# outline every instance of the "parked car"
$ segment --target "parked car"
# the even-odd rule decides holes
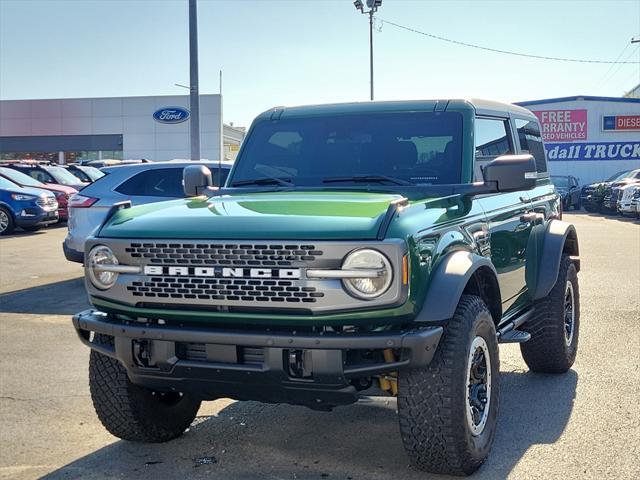
[[[630,183],[620,187],[620,193],[617,206],[617,210],[622,216],[629,214],[637,216],[639,212],[637,208],[638,203],[638,199],[640,199],[640,179],[634,183]]]
[[[0,167],[0,177],[3,177],[22,187],[30,187],[43,189],[52,192],[55,196],[58,203],[58,213],[60,221],[66,221],[68,217],[68,201],[71,196],[78,192],[75,188],[64,185],[47,183],[43,183],[19,171],[5,167]]]
[[[500,405],[499,343],[517,343],[530,371],[560,375],[571,369],[578,351],[580,318],[578,274],[581,265],[576,227],[561,220],[560,199],[549,177],[539,121],[529,110],[497,102],[454,100],[375,102],[271,109],[254,120],[224,189],[212,188],[211,171],[199,164],[184,168],[185,199],[140,206],[115,208],[85,243],[85,283],[92,308],[73,316],[79,340],[90,347],[89,383],[96,415],[111,434],[133,442],[165,442],[180,436],[194,420],[202,401],[224,398],[293,404],[326,411],[353,403],[370,393],[397,400],[400,436],[393,427],[378,432],[381,438],[398,437],[414,467],[441,474],[471,474],[486,461],[496,436],[499,412],[518,423],[532,398]],[[563,378],[536,378],[536,388],[551,410],[571,407],[557,404],[543,392],[560,388]],[[497,232],[513,249],[493,249]],[[575,374],[563,377],[570,388]]]
[[[640,189],[636,188],[633,194],[633,196],[631,200],[631,206],[630,210],[631,212],[635,212],[636,218],[640,218]]]
[[[640,169],[636,169],[629,172],[623,176],[604,186],[603,191],[603,195],[602,210],[608,213],[618,213],[618,201],[620,198],[622,191],[622,187],[640,181]]]
[[[2,166],[13,169],[28,175],[37,180],[43,183],[56,184],[67,186],[80,190],[89,183],[83,182],[66,169],[60,166],[51,164],[34,162],[19,162],[15,163],[2,163]]]
[[[114,166],[135,164],[148,163],[152,163],[152,161],[147,159],[130,159],[126,160],[114,159],[104,159],[102,160],[90,160],[85,162],[81,162],[81,165],[86,166],[92,166],[101,169],[105,167],[109,167]]]
[[[83,182],[92,183],[105,175],[103,172],[97,168],[93,166],[81,165],[74,164],[70,164],[65,166],[71,173],[77,177]]]
[[[140,163],[121,165],[103,168],[104,176],[88,186],[70,199],[69,210],[68,234],[63,243],[63,250],[67,260],[82,263],[84,258],[84,242],[94,229],[101,224],[112,205],[129,199],[134,205],[139,205],[184,197],[182,178],[184,167],[195,163],[187,161],[168,161],[166,162]],[[213,169],[214,182],[217,186],[223,184],[232,165],[227,162],[221,162],[221,171],[218,177],[218,162],[204,162],[198,162]]]
[[[578,179],[572,176],[551,176],[551,180],[561,197],[563,208],[565,210],[569,210],[572,208],[578,211],[581,207],[581,194]]]
[[[34,231],[44,226],[58,221],[58,205],[55,197],[51,192],[38,188],[22,187],[3,177],[0,177],[0,235],[5,235],[10,233],[17,227],[30,231]]]
[[[581,205],[589,212],[597,212],[601,210],[605,194],[605,189],[613,182],[624,177],[631,172],[627,170],[618,172],[610,177],[606,180],[582,186],[581,191]]]

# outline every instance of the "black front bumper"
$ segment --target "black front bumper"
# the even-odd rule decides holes
[[[242,331],[148,324],[132,322],[124,323],[94,310],[88,310],[73,316],[73,323],[82,342],[96,351],[117,359],[125,366],[132,382],[155,390],[184,392],[203,399],[228,397],[240,400],[255,400],[274,403],[287,403],[305,405],[319,410],[355,402],[360,396],[353,380],[407,368],[422,367],[430,364],[443,332],[443,327],[429,327],[406,331],[360,334],[274,334],[266,332]],[[380,352],[391,348],[395,354],[394,362],[374,361],[380,356],[372,355],[372,361],[356,363],[350,360],[350,351]],[[305,376],[292,374],[290,362],[292,356],[305,359]],[[113,337],[113,342],[105,340],[96,333]]]

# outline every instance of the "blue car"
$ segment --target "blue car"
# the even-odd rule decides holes
[[[3,177],[0,177],[0,235],[10,234],[16,226],[29,231],[34,231],[44,226],[58,221],[58,204],[54,195],[46,190],[34,188],[21,187]]]

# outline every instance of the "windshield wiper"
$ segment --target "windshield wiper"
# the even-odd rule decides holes
[[[266,178],[262,178],[242,180],[232,182],[231,185],[233,187],[239,186],[262,185],[273,185],[294,186],[290,179],[285,178],[271,177]]]
[[[323,183],[343,183],[341,182],[370,183],[374,182],[379,183],[386,182],[398,185],[414,186],[415,184],[405,180],[393,177],[381,175],[357,175],[355,176],[329,177],[322,180]]]

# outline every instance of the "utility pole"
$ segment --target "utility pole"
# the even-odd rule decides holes
[[[359,13],[365,14],[369,16],[369,52],[370,74],[370,100],[374,101],[374,77],[373,54],[373,22],[374,14],[382,4],[382,0],[366,0],[366,3],[369,10],[364,12],[364,5],[362,0],[355,0],[354,3],[355,8],[361,12]]]
[[[640,43],[640,36],[638,37],[633,37],[631,40],[631,44]],[[639,66],[639,86],[640,84],[640,64]],[[640,59],[640,48],[639,50],[639,61]]]
[[[191,160],[201,160],[200,143],[200,127],[199,104],[199,89],[198,66],[198,45],[197,22],[197,0],[189,0],[189,45],[190,67],[190,142]]]

